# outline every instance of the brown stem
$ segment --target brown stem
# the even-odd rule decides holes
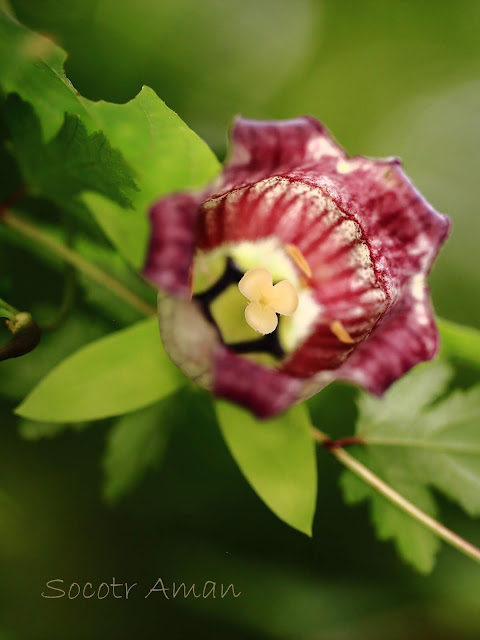
[[[27,193],[26,187],[22,186],[10,195],[2,202],[0,202],[0,219],[4,217],[9,207],[10,207],[25,196]]]
[[[351,436],[349,437],[345,437],[340,439],[332,440],[329,439],[322,442],[322,446],[329,450],[342,447],[343,448],[349,446],[361,444],[365,444],[364,439],[359,436]]]

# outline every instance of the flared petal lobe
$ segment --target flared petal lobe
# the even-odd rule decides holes
[[[427,288],[413,279],[410,290],[398,300],[372,332],[368,339],[361,344],[338,371],[339,378],[356,383],[376,395],[381,395],[394,382],[418,363],[430,360],[436,355],[439,344],[438,332],[430,305]]]
[[[264,121],[252,120],[236,117],[231,134],[231,153],[223,173],[214,185],[212,195],[219,195],[240,187],[318,161],[324,156],[345,157],[345,152],[336,144],[323,125],[313,118],[306,116],[283,121]]]
[[[197,195],[181,193],[166,197],[154,205],[150,211],[151,233],[146,262],[143,273],[145,277],[156,284],[161,290],[183,299],[190,297],[190,276],[195,248],[195,228],[201,197]]]
[[[256,415],[261,418],[267,418],[275,415],[283,411],[292,405],[299,399],[303,385],[302,381],[283,374],[279,372],[266,369],[233,353],[222,345],[216,352],[214,367],[216,372],[213,393],[217,396],[247,407]]]

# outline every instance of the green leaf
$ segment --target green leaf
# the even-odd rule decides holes
[[[480,330],[465,326],[449,321],[440,318],[438,322],[442,340],[441,356],[475,368],[480,368]]]
[[[143,265],[149,229],[147,219],[148,209],[155,200],[162,196],[176,191],[201,187],[218,173],[220,166],[214,154],[202,140],[172,111],[158,98],[154,91],[144,86],[135,99],[124,105],[118,105],[105,102],[91,103],[91,107],[112,144],[121,150],[124,156],[134,169],[140,191],[133,197],[134,213],[124,212],[113,201],[108,208],[102,198],[96,194],[85,196],[84,200],[111,241],[136,268]],[[129,224],[126,230],[127,219]]]
[[[147,406],[165,397],[184,384],[184,377],[168,358],[163,349],[159,338],[156,318],[150,318],[126,329],[107,336],[81,349],[65,360],[40,382],[16,410],[17,415],[27,418],[47,422],[81,422],[121,415]]]
[[[440,540],[428,529],[393,505],[350,471],[345,471],[339,479],[345,501],[353,505],[369,499],[372,521],[379,539],[384,541],[392,540],[401,556],[421,573],[430,573],[434,567],[436,555],[440,547]],[[429,491],[417,483],[412,475],[414,471],[404,464],[400,456],[390,456],[369,449],[365,450],[355,450],[355,457],[405,497],[432,517],[436,516],[436,506]]]
[[[142,265],[148,236],[147,211],[152,202],[160,196],[179,190],[199,187],[213,178],[219,169],[219,164],[213,153],[197,135],[146,86],[135,98],[124,105],[90,101],[79,94],[65,76],[63,67],[66,57],[65,52],[48,39],[30,31],[4,14],[0,14],[0,84],[5,94],[16,93],[32,104],[40,120],[45,142],[54,138],[62,127],[65,113],[79,116],[89,133],[101,130],[112,147],[119,150],[134,172],[139,191],[131,196],[133,211],[124,211],[121,206],[110,199],[108,210],[104,207],[104,198],[84,198],[101,227],[125,258],[137,269]]]
[[[480,420],[480,386],[464,391],[455,391],[438,402],[453,373],[445,363],[435,363],[418,367],[393,386],[381,401],[363,393],[359,401],[359,415],[356,432],[366,444],[355,452],[363,463],[403,496],[432,516],[436,515],[436,504],[431,490],[432,486],[458,503],[471,515],[480,515],[480,438],[478,427]],[[379,536],[383,539],[393,539],[401,555],[421,572],[432,570],[439,543],[431,532],[397,509],[350,473],[346,472],[341,480],[346,500],[352,503],[370,498],[373,520]]]
[[[168,439],[175,417],[178,400],[177,394],[173,394],[160,402],[139,411],[134,412],[119,418],[108,434],[106,455],[103,462],[105,477],[103,491],[106,501],[113,504],[126,494],[132,491],[149,469],[160,464],[167,446]]]
[[[53,423],[30,420],[20,420],[18,427],[21,437],[29,441],[36,441],[45,438],[53,438],[70,428],[76,431],[81,431],[91,424],[81,422],[69,424],[63,423]]]
[[[123,211],[119,205],[97,193],[89,192],[82,195],[82,201],[94,215],[97,222],[105,232],[113,246],[117,248],[120,254],[129,260],[131,265],[138,269],[143,265],[148,232],[148,226],[146,217],[137,215],[132,216],[130,212]]]
[[[78,307],[76,311],[54,332],[45,332],[38,347],[28,355],[28,366],[26,366],[22,359],[16,358],[2,362],[0,376],[0,394],[9,398],[9,402],[17,402],[24,398],[30,390],[60,362],[80,348],[105,334],[108,325],[104,322],[99,314],[91,314]],[[51,318],[57,308],[51,304],[36,304],[32,310],[35,316],[39,318]]]
[[[46,140],[51,139],[61,127],[65,112],[89,117],[88,108],[64,74],[63,67],[67,54],[50,40],[29,30],[4,13],[0,13],[0,68],[1,86],[5,94],[17,93],[26,101],[32,104],[39,115]]]
[[[71,200],[86,190],[97,192],[116,202],[123,208],[131,206],[130,195],[136,188],[130,169],[119,152],[112,149],[104,134],[99,131],[89,135],[83,123],[78,116],[66,114],[62,126],[54,138],[47,143],[43,142],[40,122],[31,105],[20,99],[18,95],[10,94],[5,102],[4,111],[10,134],[11,153],[17,162],[30,194],[51,199],[61,206],[68,207]]]
[[[216,411],[221,430],[232,455],[249,483],[266,505],[282,520],[294,528],[308,535],[312,535],[312,524],[316,506],[317,482],[315,444],[311,432],[310,420],[306,408],[301,406],[292,409],[278,417],[268,420],[258,420],[250,413],[241,407],[219,400],[216,404]]]

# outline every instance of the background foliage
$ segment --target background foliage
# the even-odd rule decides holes
[[[124,417],[85,422],[113,414],[102,395],[88,390],[72,429],[62,423],[62,411],[73,411],[72,402],[58,403],[53,372],[50,401],[44,405],[32,394],[23,407],[21,421],[11,412],[41,378],[76,350],[102,337],[101,361],[108,364],[110,335],[140,319],[140,315],[91,282],[80,277],[71,314],[26,358],[0,364],[0,406],[2,447],[0,553],[0,638],[166,637],[340,639],[474,639],[480,634],[478,566],[444,547],[436,570],[425,578],[400,563],[391,545],[380,545],[371,532],[367,508],[345,509],[337,482],[340,470],[324,451],[318,453],[319,482],[313,540],[292,530],[264,508],[235,466],[204,395],[178,381],[166,400],[157,387],[143,388],[144,404]],[[65,211],[74,223],[76,248],[153,302],[153,293],[136,280],[106,238],[111,240],[131,265],[140,265],[146,231],[143,213],[152,197],[211,178],[219,168],[212,154],[157,97],[155,92],[222,157],[225,151],[225,133],[234,112],[251,117],[289,117],[308,112],[324,121],[351,153],[402,156],[407,171],[437,208],[452,215],[455,230],[432,275],[433,294],[438,312],[451,320],[479,327],[477,238],[480,231],[477,210],[480,79],[478,72],[480,6],[473,0],[434,3],[362,1],[228,1],[70,0],[11,1],[20,20],[52,37],[69,52],[66,73],[84,99],[57,78],[42,108],[31,77],[15,86],[19,63],[7,38],[0,41],[3,92],[18,91],[24,102],[3,105],[0,138],[11,141],[2,150],[1,200],[27,175],[34,194],[22,206],[62,240]],[[54,323],[70,277],[60,262],[2,227],[0,239],[0,295],[45,323]],[[445,418],[470,449],[478,439],[478,390],[472,360],[478,357],[474,334],[461,340],[465,365],[450,372],[439,364],[430,396],[421,370],[409,384],[422,391],[414,410],[424,417],[404,437],[434,436]],[[160,574],[167,580],[203,583],[207,579],[234,583],[243,593],[236,601],[46,601],[39,596],[47,579],[101,582],[109,577],[152,585]],[[408,425],[408,409],[392,393],[390,415],[382,420],[374,400],[362,399],[357,422],[356,391],[339,385],[326,390],[309,403],[316,425],[341,437],[357,429],[376,439]],[[408,491],[426,510],[439,510],[445,523],[479,544],[478,523],[467,518],[450,499],[459,500],[470,514],[478,513],[478,456],[472,466],[470,497],[455,495],[455,482],[449,483],[449,500],[441,497],[428,469],[444,467],[446,461],[400,448],[395,454],[402,470],[409,455]],[[422,530],[406,531],[396,511],[378,516],[385,505],[374,498],[371,509],[381,537],[392,538],[417,569],[431,569],[438,544]],[[61,180],[44,169],[56,165],[71,140],[96,163],[116,161],[120,191],[92,176],[79,186],[76,166],[62,166]],[[118,367],[118,385],[128,365],[139,371],[158,362],[155,354],[138,352]],[[223,434],[238,461],[242,452],[234,415],[222,421]],[[371,496],[347,474],[340,484],[352,503]],[[279,516],[290,508],[264,485],[259,493]],[[470,388],[429,407],[446,386]],[[379,448],[367,447],[364,454],[377,470],[383,466]],[[48,63],[61,73],[62,53],[47,47]],[[473,408],[466,420],[455,404],[460,393]],[[130,224],[136,225],[134,234],[118,230],[119,215]],[[247,459],[256,478],[262,466],[260,442],[258,461]],[[150,320],[126,331],[154,331]],[[459,352],[455,330],[444,346]],[[108,137],[107,144],[94,132],[100,127]],[[163,142],[170,155],[153,152]],[[89,359],[87,346],[76,366]],[[184,157],[192,157],[190,171],[185,171]],[[306,511],[315,496],[305,496]],[[288,430],[277,438],[288,443]],[[313,473],[306,467],[302,482]]]

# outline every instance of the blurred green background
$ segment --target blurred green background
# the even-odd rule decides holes
[[[185,393],[163,467],[149,474],[132,495],[113,508],[101,502],[101,463],[109,421],[95,424],[80,432],[68,431],[51,440],[22,439],[11,410],[49,368],[80,345],[131,321],[127,313],[114,324],[88,299],[79,299],[76,313],[57,331],[47,335],[37,351],[15,363],[2,364],[0,407],[2,461],[0,482],[0,640],[33,639],[160,638],[340,640],[473,640],[480,637],[480,571],[471,561],[446,548],[433,575],[424,578],[405,567],[390,545],[375,540],[366,508],[345,508],[336,481],[339,470],[326,453],[319,451],[319,501],[313,541],[293,531],[267,511],[236,469],[213,421],[194,392]],[[307,113],[319,117],[350,153],[401,156],[407,171],[436,208],[452,216],[454,231],[438,262],[431,279],[436,309],[443,317],[480,327],[478,238],[480,229],[477,201],[480,135],[480,9],[479,0],[386,2],[382,0],[162,0],[11,0],[20,21],[51,36],[70,53],[65,71],[77,89],[88,98],[125,102],[147,84],[223,157],[229,123],[236,113],[255,118],[285,118]],[[14,291],[15,306],[46,314],[58,304],[62,274],[19,247],[2,247],[1,272],[3,291]],[[47,580],[107,582],[114,576],[118,582],[141,582],[145,590],[129,600],[44,600],[40,595]],[[159,576],[168,581],[233,583],[243,593],[237,600],[142,599]],[[353,390],[338,386],[327,389],[311,403],[317,425],[341,436],[351,432],[354,416]],[[479,544],[478,524],[467,519],[455,506],[442,501],[442,520]],[[12,274],[5,265],[18,265]]]

